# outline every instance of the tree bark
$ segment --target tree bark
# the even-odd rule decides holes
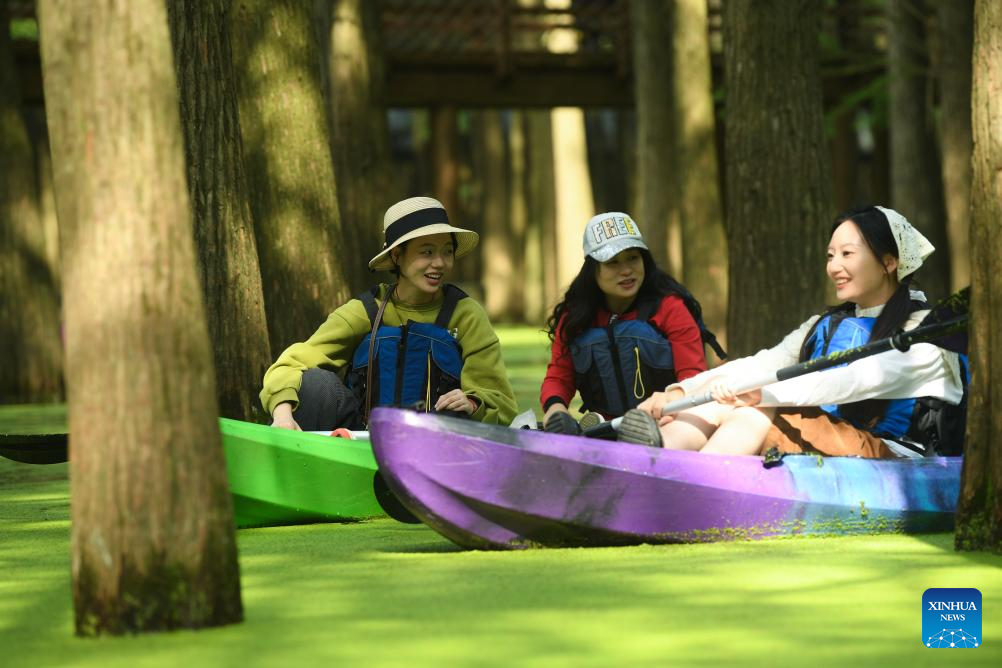
[[[0,108],[0,342],[0,403],[58,402],[62,394],[62,353],[57,280],[48,256],[37,191],[34,153],[22,109],[11,44],[6,0],[0,3]]]
[[[506,140],[500,111],[495,110],[485,110],[478,113],[480,123],[476,124],[479,136],[474,144],[479,147],[478,164],[482,189],[481,205],[483,226],[481,231],[480,250],[483,273],[482,280],[485,308],[492,321],[510,320],[512,304],[511,281],[514,271],[512,258],[516,243],[513,239],[509,225],[507,181]]]
[[[178,81],[181,117],[186,149],[187,180],[190,194],[199,269],[207,308],[209,331],[213,349],[219,405],[223,417],[255,421],[264,418],[256,391],[271,360],[261,278],[243,162],[229,31],[225,16],[226,4],[221,0],[169,0],[167,4]]]
[[[821,9],[819,0],[730,0],[722,5],[725,53],[727,182],[729,270],[728,330],[731,355],[744,355],[773,344],[810,314],[823,306],[825,291],[825,252],[832,213],[831,166],[824,134],[818,48]],[[782,82],[782,95],[776,95],[777,82]]]
[[[946,216],[938,151],[936,144],[929,101],[924,21],[924,0],[888,0],[888,41],[889,119],[891,147],[891,205],[907,217],[912,224],[924,234],[938,250],[925,261],[922,271],[917,275],[931,300],[941,298],[949,294],[950,274],[950,254],[946,233]]]
[[[998,325],[1002,316],[1002,158],[1002,6],[994,0],[976,0],[974,23],[972,117],[974,150],[973,165],[973,212],[971,236],[972,262],[972,291],[970,341],[973,376],[970,390],[963,470],[957,515],[956,546],[958,550],[984,550],[1002,554],[1002,391],[998,390],[1002,377],[1002,329]]]
[[[680,0],[674,3],[671,19],[674,69],[673,81],[674,131],[678,170],[673,170],[678,198],[676,205],[681,222],[683,282],[702,304],[704,321],[717,335],[722,344],[726,344],[728,269],[727,242],[720,196],[716,144],[715,112],[713,103],[706,0]]]
[[[509,313],[512,320],[518,322],[541,323],[542,317],[527,317],[527,302],[526,285],[532,286],[531,292],[538,294],[542,282],[537,275],[531,283],[527,279],[527,268],[529,253],[538,253],[538,246],[535,240],[530,241],[528,234],[528,219],[529,213],[527,197],[526,140],[526,125],[524,111],[511,111],[510,116],[510,125],[507,138],[508,196],[509,228],[513,244],[511,256],[512,266],[512,274],[510,278],[510,305]],[[534,296],[534,316],[541,316],[540,300]]]
[[[373,283],[366,263],[382,245],[382,215],[396,200],[389,187],[389,134],[384,101],[384,68],[379,30],[378,4],[369,0],[319,0],[319,13],[324,27],[323,52],[327,55],[328,95],[332,132],[332,149],[340,210],[345,229],[350,231],[347,238],[351,261],[348,268],[353,294]]]
[[[79,2],[44,0],[39,2],[43,73],[60,221],[64,278],[72,504],[72,584],[77,634],[85,635],[213,626],[240,621],[242,614],[232,508],[218,427],[213,368],[194,251],[176,83],[164,4],[152,0]]]
[[[969,237],[971,221],[971,165],[972,143],[971,108],[973,22],[973,0],[956,0],[935,4],[938,23],[939,51],[936,67],[940,90],[939,126],[942,151],[942,177],[947,215],[947,234],[950,250],[951,292],[970,284],[970,256]]]
[[[673,50],[668,2],[649,0],[630,4],[632,32],[635,103],[637,126],[637,192],[635,217],[656,262],[678,277],[682,275],[680,234],[674,187],[674,173],[677,165],[673,133]],[[670,254],[669,248],[675,248],[676,252]]]
[[[430,138],[432,179],[433,187],[432,195],[443,204],[451,220],[460,225],[459,178],[460,166],[457,110],[453,107],[444,106],[432,108],[430,116],[431,126]],[[456,262],[453,272],[453,281],[479,284],[480,277],[476,274],[472,255]]]
[[[557,270],[558,265],[556,237],[556,189],[551,112],[543,110],[530,110],[526,112],[528,148],[528,168],[530,175],[528,189],[530,238],[538,240],[541,279],[538,284],[529,281],[529,285],[540,285],[542,289],[542,312],[547,315],[561,298],[560,279]]]
[[[260,262],[271,347],[278,352],[294,342],[305,340],[336,306],[350,298],[346,266],[347,247],[338,207],[327,120],[320,79],[321,58],[309,3],[298,0],[238,0],[230,10],[232,47],[238,84],[238,105],[252,214]]]
[[[585,225],[590,218],[595,215],[588,164],[583,109],[564,107],[551,110],[556,216],[555,238],[557,261],[556,268],[560,292],[565,291],[579,271],[583,262],[582,241]]]

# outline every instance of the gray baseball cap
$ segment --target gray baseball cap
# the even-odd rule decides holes
[[[648,249],[635,222],[628,214],[620,212],[607,212],[598,214],[590,219],[586,226],[583,242],[583,249],[585,254],[600,262],[607,262],[624,250],[631,248],[637,248]]]

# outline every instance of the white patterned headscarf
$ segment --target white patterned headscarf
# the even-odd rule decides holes
[[[907,219],[895,210],[877,206],[887,219],[893,236],[898,247],[898,257],[897,276],[900,281],[920,268],[926,258],[936,249]]]

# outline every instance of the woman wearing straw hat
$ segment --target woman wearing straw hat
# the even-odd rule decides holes
[[[802,361],[858,346],[917,326],[929,310],[924,294],[911,288],[913,274],[935,248],[899,212],[875,205],[846,212],[835,218],[827,251],[827,273],[843,303],[809,319],[775,346],[681,381],[654,395],[624,416],[623,425],[632,422],[631,432],[649,434],[646,444],[718,454],[761,454],[774,447],[781,452],[807,452],[841,456],[884,457],[925,455],[960,439],[954,418],[964,395],[964,375],[959,355],[929,343],[914,344],[907,352],[872,356],[838,367],[777,382],[737,396],[733,388],[741,382]],[[669,416],[661,416],[661,406],[688,394],[710,392],[716,401]]]
[[[460,414],[485,423],[509,424],[515,415],[516,403],[502,361],[499,341],[482,306],[445,280],[456,259],[472,251],[478,243],[478,233],[451,225],[442,203],[427,197],[413,197],[394,204],[384,215],[385,242],[381,251],[368,263],[371,270],[389,270],[396,276],[393,284],[380,284],[336,309],[308,340],[288,347],[266,373],[260,395],[263,407],[273,416],[275,427],[316,431],[341,427],[362,428],[372,407],[382,405],[415,406],[422,410]]]

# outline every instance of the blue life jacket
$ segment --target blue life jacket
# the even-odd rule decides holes
[[[960,405],[953,405],[934,397],[926,397],[888,400],[883,414],[875,423],[864,425],[848,419],[854,426],[880,437],[892,439],[928,455],[958,455],[962,452],[966,418],[967,392],[969,381],[967,356],[961,353],[963,399]],[[819,319],[809,335],[809,360],[866,344],[870,341],[876,317],[854,317],[844,310],[831,312]],[[844,419],[839,405],[824,405],[821,409],[834,416]],[[912,301],[912,311],[929,308],[924,302]]]
[[[587,329],[569,343],[574,369],[575,385],[581,395],[585,410],[597,411],[607,416],[618,416],[635,407],[655,391],[660,391],[677,380],[674,368],[672,347],[665,334],[649,322],[662,302],[658,299],[638,302],[636,320],[619,320],[614,314],[607,326]],[[726,359],[726,354],[702,321],[699,305],[688,293],[681,295],[700,329],[704,342],[712,347],[721,359]]]
[[[399,327],[382,325],[376,330],[373,354],[375,361],[372,377],[372,388],[367,387],[369,360],[369,347],[373,332],[366,334],[354,352],[351,368],[346,377],[349,385],[364,406],[367,392],[373,392],[371,406],[408,406],[423,405],[423,411],[431,411],[438,397],[461,386],[460,380],[463,364],[461,347],[447,328],[459,300],[468,297],[462,290],[450,283],[444,286],[444,301],[434,324],[410,321]],[[369,317],[370,327],[374,325],[378,310],[375,298],[378,293],[378,286],[359,295]]]
[[[845,350],[863,345],[869,341],[876,319],[872,317],[851,317],[841,311],[822,317],[814,329],[813,336],[811,359],[825,356],[831,353]],[[852,423],[857,427],[879,436],[884,436],[894,439],[903,438],[909,431],[916,402],[916,398],[890,400],[881,419],[871,426]],[[838,405],[824,405],[819,408],[832,415],[844,419]]]

